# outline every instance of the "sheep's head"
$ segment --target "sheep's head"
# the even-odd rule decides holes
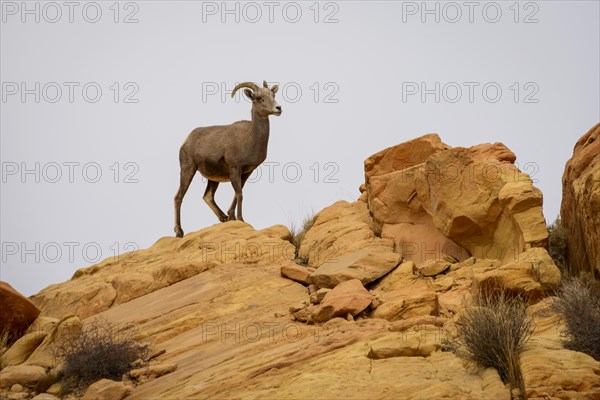
[[[255,112],[259,115],[265,117],[272,114],[278,116],[282,114],[282,108],[277,103],[275,99],[275,95],[279,89],[278,85],[275,85],[271,88],[269,88],[266,81],[263,81],[263,88],[251,82],[244,82],[237,85],[234,89],[231,96],[233,97],[239,89],[244,88],[244,95],[252,101],[253,112]]]

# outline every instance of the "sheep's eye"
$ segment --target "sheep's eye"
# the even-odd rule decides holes
[[[263,100],[262,96],[256,96],[256,100],[258,101],[262,101]]]

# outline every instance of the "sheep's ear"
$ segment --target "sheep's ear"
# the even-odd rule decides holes
[[[254,100],[254,95],[252,91],[253,90],[251,90],[247,88],[245,90],[244,88],[244,93],[250,100]]]
[[[278,85],[274,85],[271,89],[272,93],[275,94],[276,94],[279,89],[279,86]]]
[[[268,84],[267,84],[266,80],[263,80],[263,86],[264,88],[268,88]]]

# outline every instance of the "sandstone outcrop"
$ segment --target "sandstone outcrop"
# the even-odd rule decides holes
[[[373,302],[373,296],[366,290],[358,279],[352,279],[344,282],[338,285],[332,290],[325,295],[318,308],[313,314],[313,321],[319,323],[325,322],[335,317],[345,317],[349,314],[353,317],[366,309]]]
[[[563,193],[561,208],[561,222],[566,231],[566,235],[568,250],[568,263],[571,269],[576,272],[591,272],[600,280],[600,123],[592,128],[578,140],[574,148],[572,157],[566,164],[562,179]]]
[[[107,259],[98,264],[77,270],[72,279],[60,285],[52,285],[30,298],[47,316],[60,317],[71,313],[84,318],[106,310],[113,306],[123,303],[186,279],[221,264],[234,262],[242,264],[263,265],[267,263],[277,263],[284,260],[291,261],[294,257],[294,247],[289,243],[290,233],[287,227],[279,225],[260,231],[255,230],[244,222],[234,221],[222,225],[218,225],[187,235],[181,240],[171,237],[166,237],[159,240],[149,249],[136,251]]]
[[[23,296],[7,283],[0,281],[0,302],[2,306],[0,309],[0,326],[6,330],[10,340],[15,340],[23,334],[30,325],[39,315],[40,311],[30,300]]]
[[[542,196],[540,191],[532,185],[531,179],[514,165],[516,156],[501,143],[480,145],[469,148],[453,148],[443,143],[436,134],[430,134],[384,150],[365,160],[365,199],[374,218],[383,224],[382,237],[393,237],[404,258],[414,260],[418,265],[429,259],[440,259],[445,255],[450,255],[460,261],[472,256],[505,260],[513,258],[530,247],[547,247],[547,232],[542,210]]]
[[[0,396],[19,383],[27,398],[33,397],[35,385],[61,368],[48,354],[53,344],[97,319],[135,327],[136,338],[150,345],[153,353],[149,365],[134,365],[122,382],[100,381],[88,389],[87,398],[126,398],[131,400],[153,398],[415,398],[511,399],[511,393],[495,369],[475,368],[442,347],[458,315],[475,292],[484,288],[528,295],[537,329],[520,358],[528,398],[594,398],[600,391],[600,366],[596,359],[563,348],[557,324],[561,322],[549,306],[548,295],[561,277],[545,248],[547,235],[541,208],[542,195],[514,165],[515,155],[500,144],[453,149],[433,134],[386,149],[365,161],[365,181],[359,201],[334,203],[317,214],[296,255],[289,230],[281,225],[257,231],[244,222],[227,222],[178,238],[162,238],[148,249],[129,253],[77,271],[70,281],[50,286],[31,298],[43,312],[15,345],[1,356],[13,363],[0,370]],[[45,390],[48,396],[60,393],[60,386],[52,385]]]
[[[85,393],[82,400],[120,400],[126,397],[132,390],[132,388],[121,383],[106,379],[103,379],[91,385]]]

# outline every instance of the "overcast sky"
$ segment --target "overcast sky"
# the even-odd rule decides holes
[[[70,278],[75,270],[124,251],[148,247],[161,237],[173,235],[173,198],[179,182],[178,150],[188,133],[197,126],[225,124],[250,117],[250,103],[240,97],[231,100],[228,92],[240,81],[279,83],[281,91],[276,95],[284,115],[271,118],[271,133],[267,163],[250,180],[244,191],[244,218],[256,228],[301,221],[305,215],[339,200],[356,200],[363,180],[363,160],[376,151],[434,131],[450,146],[469,146],[486,142],[502,142],[516,153],[519,167],[530,174],[544,194],[544,215],[549,223],[560,213],[562,171],[577,139],[600,120],[599,89],[599,1],[467,2],[337,1],[329,2],[229,2],[171,1],[25,2],[2,1],[1,50],[1,226],[2,260],[0,278],[27,295]],[[202,199],[205,184],[197,174],[182,205],[183,230],[188,233],[218,222]],[[230,184],[220,185],[216,201],[226,210],[233,194]]]

